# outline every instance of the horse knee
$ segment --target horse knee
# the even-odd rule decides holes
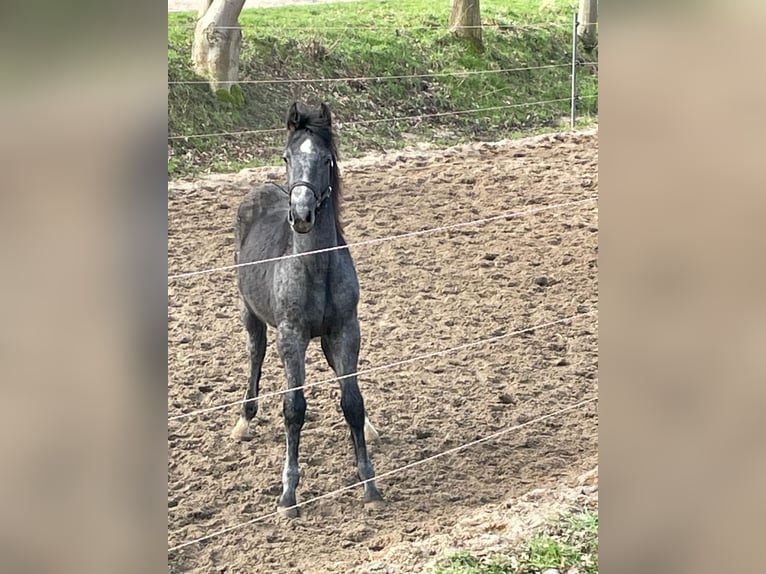
[[[347,422],[353,428],[361,429],[365,423],[365,412],[363,400],[361,394],[357,391],[356,393],[350,392],[346,392],[342,393],[341,402],[341,407]]]
[[[285,394],[283,402],[283,413],[285,424],[290,427],[296,427],[301,428],[305,422],[306,404],[305,398],[302,392],[298,391]]]

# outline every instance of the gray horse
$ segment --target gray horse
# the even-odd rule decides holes
[[[353,261],[347,248],[309,254],[314,251],[345,245],[340,219],[341,186],[330,109],[323,103],[316,109],[293,103],[287,113],[287,142],[283,157],[286,164],[287,188],[272,184],[258,185],[245,196],[238,209],[235,233],[237,250],[236,263],[243,264],[284,256],[290,257],[276,261],[238,267],[241,318],[247,331],[251,372],[239,419],[231,434],[234,439],[247,440],[253,438],[250,423],[256,414],[262,363],[265,355],[267,324],[277,331],[277,346],[286,374],[288,389],[304,386],[305,354],[310,340],[319,337],[325,357],[338,378],[357,372],[360,343],[360,330],[357,312],[359,285]],[[364,484],[364,503],[379,505],[384,502],[374,480],[374,467],[368,455],[365,431],[371,436],[378,435],[367,418],[357,375],[339,379],[341,391],[341,407],[350,430],[360,479],[369,481]],[[296,488],[299,482],[298,458],[300,435],[306,413],[306,402],[301,388],[283,394],[283,412],[286,436],[286,458],[282,477],[283,489],[277,508],[283,516],[297,517]]]

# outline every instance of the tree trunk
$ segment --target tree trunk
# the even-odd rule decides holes
[[[237,81],[242,34],[240,29],[231,29],[238,26],[238,18],[246,0],[200,0],[197,23],[192,48],[192,60],[196,73],[210,80],[212,90],[228,89]]]
[[[198,10],[197,19],[201,19],[205,14],[210,6],[214,0],[199,0],[198,6]]]
[[[579,23],[577,33],[586,48],[590,49],[595,45],[596,41],[597,4],[597,0],[580,0],[579,5],[578,21]]]
[[[482,35],[480,5],[480,0],[452,0],[452,7],[449,22],[450,30],[457,35],[469,39],[476,46],[481,48],[482,44]]]

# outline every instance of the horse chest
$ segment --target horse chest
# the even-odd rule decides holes
[[[358,300],[358,287],[353,283],[331,273],[324,274],[308,273],[294,273],[277,278],[276,295],[278,322],[285,321],[302,326],[310,332],[312,337],[319,336],[327,332],[333,324],[354,311]]]

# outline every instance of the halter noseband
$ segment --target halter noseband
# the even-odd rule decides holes
[[[311,190],[316,200],[316,211],[318,212],[327,198],[332,194],[333,189],[332,185],[329,185],[320,193],[310,182],[299,180],[290,185],[289,189],[287,190],[288,200],[291,204],[292,193],[295,187],[304,186]]]

